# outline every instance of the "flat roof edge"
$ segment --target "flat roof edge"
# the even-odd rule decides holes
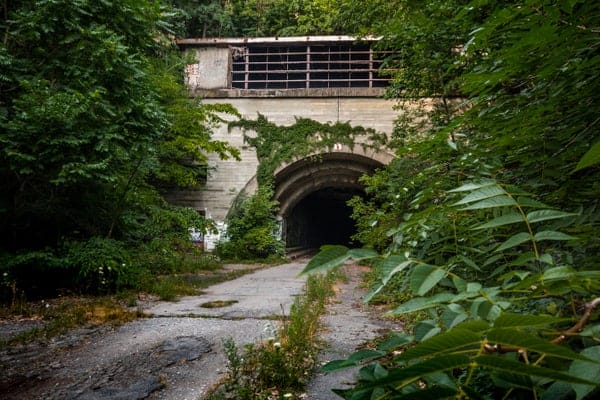
[[[192,97],[207,98],[219,98],[223,99],[230,98],[305,98],[328,97],[332,98],[341,97],[374,97],[383,98],[385,93],[385,88],[319,88],[297,89],[201,89],[197,88],[189,91],[189,93]]]
[[[338,42],[372,41],[376,41],[380,39],[380,37],[369,36],[359,37],[344,35],[327,35],[323,36],[304,36],[282,37],[259,37],[243,38],[187,38],[177,39],[176,42],[179,45],[233,45],[256,44],[298,43]]]

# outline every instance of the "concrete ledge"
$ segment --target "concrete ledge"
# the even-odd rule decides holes
[[[211,98],[262,98],[285,97],[296,98],[327,97],[383,97],[386,88],[311,88],[307,89],[302,89],[195,89],[190,92],[192,97]]]

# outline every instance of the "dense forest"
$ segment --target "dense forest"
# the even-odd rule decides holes
[[[377,347],[325,367],[331,370],[365,362],[357,387],[344,393],[345,398],[501,398],[580,399],[597,395],[600,366],[598,310],[600,303],[600,2],[587,0],[431,0],[247,0],[199,1],[109,0],[17,0],[0,4],[0,279],[2,300],[9,302],[18,293],[66,287],[84,292],[111,292],[133,287],[157,274],[177,270],[189,243],[187,228],[207,229],[210,224],[192,209],[173,207],[162,198],[167,189],[202,185],[207,153],[236,158],[238,152],[226,143],[212,140],[211,131],[223,113],[236,114],[229,106],[208,106],[187,97],[182,74],[186,62],[174,44],[175,37],[314,35],[330,34],[373,35],[380,37],[379,46],[391,53],[382,68],[392,79],[386,95],[397,102],[400,116],[388,144],[398,155],[390,165],[362,179],[367,196],[351,200],[358,231],[355,237],[365,248],[325,247],[307,267],[307,272],[330,269],[352,257],[373,265],[370,300],[395,303],[392,314],[418,317],[412,332],[394,335]]]

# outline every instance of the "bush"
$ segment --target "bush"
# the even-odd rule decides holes
[[[64,260],[68,266],[77,272],[77,280],[83,290],[87,292],[113,292],[133,281],[132,277],[135,273],[131,260],[131,253],[122,242],[111,239],[94,237],[86,241],[66,243],[67,253]]]
[[[277,203],[271,199],[273,191],[269,188],[260,188],[254,196],[247,198],[241,197],[239,204],[234,206],[234,211],[228,219],[227,235],[229,240],[218,244],[216,251],[220,257],[228,259],[264,259],[271,255],[283,255],[284,243],[276,237],[279,227],[275,215]]]

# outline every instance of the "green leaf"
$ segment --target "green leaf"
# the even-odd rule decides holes
[[[600,163],[600,141],[594,144],[584,155],[576,166],[575,171],[578,171],[596,164]]]
[[[359,261],[374,258],[379,256],[379,255],[375,250],[366,248],[361,248],[359,249],[352,249],[348,252],[348,256],[354,260]]]
[[[496,252],[505,250],[519,245],[532,239],[529,233],[525,232],[521,232],[512,236],[507,240],[495,249]]]
[[[559,358],[571,360],[579,359],[586,360],[586,358],[573,351],[566,347],[552,343],[517,329],[511,328],[494,328],[487,333],[487,338],[489,342],[504,345],[517,347]]]
[[[517,223],[524,222],[523,216],[518,213],[512,213],[506,214],[495,218],[488,222],[477,226],[471,229],[475,230],[494,228],[500,226]]]
[[[447,272],[441,268],[434,266],[425,264],[416,266],[411,276],[411,285],[413,292],[421,296],[428,292],[431,289],[442,279],[446,276]]]
[[[495,319],[493,324],[495,328],[507,328],[511,327],[515,328],[520,327],[536,327],[547,326],[553,324],[565,322],[571,319],[559,318],[549,316],[526,314],[504,313]]]
[[[367,349],[362,349],[354,353],[344,360],[334,360],[329,362],[322,367],[320,371],[326,373],[347,368],[355,366],[361,363],[366,361],[370,361],[381,357],[385,355],[385,352]]]
[[[497,185],[496,181],[492,180],[481,180],[483,181],[468,183],[463,185],[457,188],[447,191],[450,193],[469,191],[471,191],[486,187],[491,186]]]
[[[576,399],[578,400],[582,399],[593,391],[598,389],[600,386],[600,363],[597,361],[600,360],[600,346],[592,346],[594,347],[589,347],[583,350],[580,354],[592,360],[596,360],[596,362],[591,362],[579,360],[575,360],[570,366],[569,370],[569,374],[585,379],[591,382],[596,382],[596,385],[580,384],[573,384],[572,386],[577,395]]]
[[[424,357],[426,358],[435,357],[449,353],[457,352],[468,347],[475,355],[479,349],[479,345],[482,339],[480,335],[470,330],[458,328],[455,328],[421,342],[414,347],[407,350],[396,358],[397,361],[406,361]]]
[[[445,386],[436,386],[432,385],[422,389],[418,390],[414,392],[402,395],[401,398],[403,400],[421,400],[444,399],[454,399],[459,393],[459,389]]]
[[[429,297],[420,297],[412,299],[402,304],[393,310],[388,312],[389,315],[394,315],[411,312],[422,310],[438,306],[438,305],[449,302],[456,296],[451,293],[439,293]]]
[[[367,293],[364,298],[364,302],[369,302],[376,294],[380,292],[394,275],[399,272],[403,270],[413,264],[413,260],[408,260],[403,256],[397,255],[393,255],[384,259],[380,266],[383,273],[381,280],[381,284],[376,287]]]
[[[517,203],[522,207],[543,208],[547,209],[552,208],[546,204],[536,200],[529,197],[518,197],[517,199]]]
[[[564,241],[575,240],[576,238],[572,236],[560,232],[554,231],[542,231],[535,234],[535,240],[538,241],[550,240],[557,241]]]
[[[548,268],[542,275],[542,280],[546,281],[547,280],[565,280],[570,279],[575,271],[572,267],[568,266],[557,266],[559,267]]]
[[[498,196],[490,198],[468,205],[464,207],[460,208],[460,210],[470,210],[485,209],[517,205],[517,202],[512,198],[508,196]]]
[[[380,343],[377,347],[377,349],[386,352],[396,349],[399,347],[404,346],[413,342],[414,341],[414,337],[403,332],[397,332],[393,331],[389,338]]]
[[[498,186],[489,186],[477,190],[472,192],[459,201],[452,205],[455,206],[469,203],[495,197],[497,196],[506,195],[506,191]]]
[[[593,382],[554,370],[549,368],[545,368],[508,359],[500,357],[487,355],[483,355],[475,358],[474,361],[480,366],[505,373],[526,376],[531,376],[573,383],[578,383],[592,385],[597,385],[597,383]]]
[[[436,335],[441,332],[441,329],[434,320],[426,320],[424,321],[419,321],[415,326],[413,330],[416,341],[423,341],[432,337]]]
[[[452,354],[450,355],[443,355],[425,361],[420,363],[414,364],[402,369],[398,369],[390,370],[388,376],[371,384],[375,386],[380,386],[386,384],[393,384],[398,389],[409,385],[421,377],[431,374],[467,367],[471,362],[468,356]]]
[[[459,257],[460,261],[461,260],[467,265],[473,269],[479,272],[481,272],[481,270],[479,266],[471,259],[468,257],[461,255]]]
[[[537,210],[531,212],[527,214],[527,220],[531,223],[533,223],[548,220],[564,218],[571,217],[579,215],[575,213],[564,212],[555,210]]]
[[[320,252],[314,257],[310,261],[300,274],[300,275],[311,274],[313,273],[327,271],[341,265],[350,258],[348,247],[338,245],[328,246],[323,246]]]
[[[448,329],[452,329],[457,325],[464,321],[470,316],[465,312],[458,312],[447,310],[440,316],[442,321]]]

